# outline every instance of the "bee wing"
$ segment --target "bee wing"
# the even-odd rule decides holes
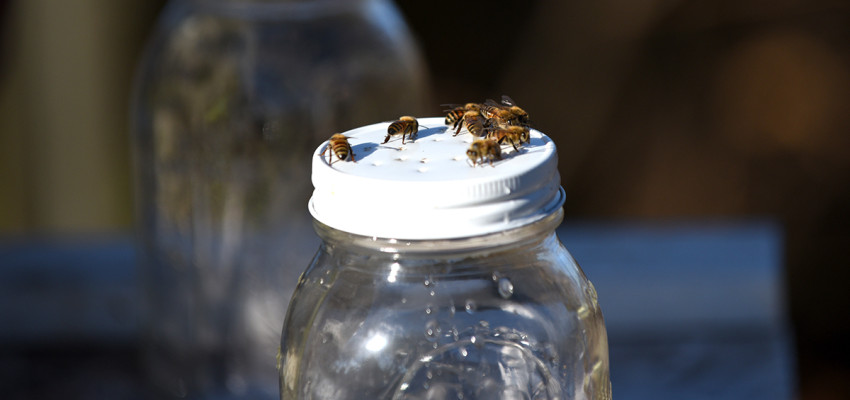
[[[515,106],[517,105],[516,102],[507,95],[502,95],[501,99],[501,103],[508,106]]]
[[[484,104],[488,106],[499,108],[503,108],[504,106],[504,104],[502,104],[498,103],[491,99],[486,99]]]
[[[440,104],[441,107],[448,107],[443,110],[443,112],[449,112],[460,108],[464,108],[465,104]]]
[[[487,118],[482,116],[483,120],[482,126],[486,129],[491,130],[495,129],[499,127],[499,122],[494,118]]]

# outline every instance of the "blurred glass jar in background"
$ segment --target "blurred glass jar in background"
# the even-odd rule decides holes
[[[276,359],[283,316],[299,275],[318,247],[305,206],[311,191],[309,158],[314,148],[333,133],[364,124],[422,112],[427,100],[425,71],[417,48],[402,18],[391,2],[383,0],[242,1],[236,0],[174,0],[166,5],[137,72],[133,102],[133,140],[136,176],[137,219],[145,296],[143,328],[145,366],[158,392],[179,398],[278,398]]]

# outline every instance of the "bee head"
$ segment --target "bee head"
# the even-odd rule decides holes
[[[520,141],[524,143],[526,143],[530,141],[530,134],[528,129],[526,128],[525,128],[521,130],[520,137]]]

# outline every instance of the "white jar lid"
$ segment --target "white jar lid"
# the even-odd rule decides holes
[[[328,143],[324,143],[314,152],[312,166],[312,181],[315,188],[308,207],[315,220],[336,229],[360,235],[396,239],[420,240],[461,238],[482,235],[519,227],[539,220],[551,214],[563,205],[565,198],[557,168],[557,156],[554,142],[539,131],[531,130],[530,141],[516,151],[509,145],[502,147],[503,158],[490,165],[486,163],[473,167],[466,153],[474,137],[464,129],[455,137],[451,128],[446,126],[443,118],[421,118],[419,134],[413,142],[395,135],[383,145],[389,122],[365,126],[345,132],[355,157],[355,161],[333,159],[333,163],[329,164],[330,149],[322,156]]]

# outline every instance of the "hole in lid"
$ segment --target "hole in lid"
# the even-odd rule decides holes
[[[379,166],[383,164],[383,162],[379,161],[375,160],[377,161],[373,161],[372,164],[374,166]]]
[[[416,170],[421,173],[427,172],[430,169],[427,167],[420,167],[420,168]]]
[[[406,156],[401,156],[397,158],[394,159],[397,161],[405,161],[410,157]]]
[[[431,160],[426,157],[427,158],[422,158],[420,161],[420,163],[424,163],[423,164],[428,162]]]

